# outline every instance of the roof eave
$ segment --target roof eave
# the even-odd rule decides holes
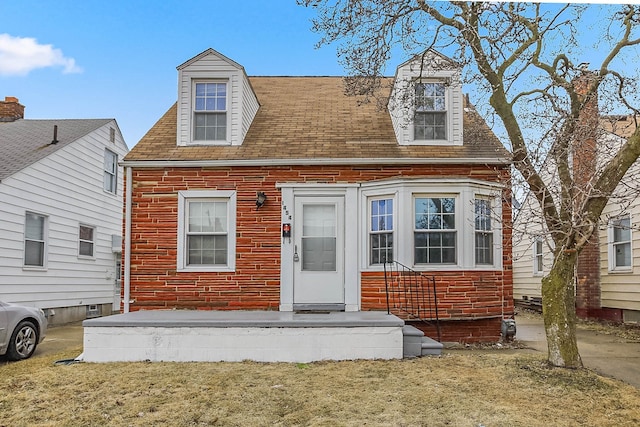
[[[439,164],[443,165],[450,164],[497,165],[503,166],[511,164],[511,160],[506,158],[387,158],[383,159],[377,158],[303,158],[301,159],[256,159],[244,160],[240,159],[232,160],[125,160],[119,163],[125,167],[138,168],[192,167],[225,167],[248,166],[288,166],[292,165],[299,166],[338,165],[371,165],[375,164],[396,165],[419,164]]]

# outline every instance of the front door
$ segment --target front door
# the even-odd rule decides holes
[[[295,197],[294,237],[294,276],[293,299],[294,305],[303,305],[312,307],[316,305],[343,305],[345,292],[344,271],[344,197]]]

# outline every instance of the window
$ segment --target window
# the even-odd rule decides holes
[[[178,269],[193,269],[201,271],[213,271],[220,270],[229,271],[235,269],[235,217],[236,193],[232,191],[196,191],[179,191],[178,258]]]
[[[414,230],[414,264],[449,264],[456,263],[456,243],[455,198],[415,197]]]
[[[416,83],[415,88],[414,140],[447,140],[447,130],[446,96],[445,83],[429,82],[431,83]]]
[[[95,228],[90,226],[80,225],[79,228],[79,256],[92,257],[94,256]]]
[[[46,229],[47,217],[45,216],[29,212],[27,212],[25,218],[25,235],[24,258],[24,265],[31,267],[45,267],[46,242]]]
[[[116,154],[109,150],[105,150],[104,165],[104,190],[115,194],[117,187],[117,163],[118,159]]]
[[[369,234],[370,256],[370,265],[379,264],[393,260],[393,199],[378,199],[370,201],[370,219]]]
[[[195,83],[195,90],[194,123],[194,139],[204,141],[226,141],[227,137],[227,84],[223,82],[210,82],[206,83]]]
[[[544,270],[543,257],[543,240],[541,237],[537,237],[534,242],[534,253],[533,260],[534,264],[533,268],[534,274],[542,274]]]
[[[630,216],[618,218],[611,221],[610,226],[610,270],[623,269],[629,269],[632,265],[631,242],[631,225]]]
[[[475,260],[476,264],[493,264],[493,233],[491,219],[491,204],[489,200],[485,199],[475,199]]]

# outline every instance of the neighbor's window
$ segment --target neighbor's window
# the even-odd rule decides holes
[[[94,227],[83,225],[79,225],[79,256],[94,257],[95,228]]]
[[[414,213],[414,263],[419,264],[456,264],[456,232],[455,209],[455,198],[443,197],[416,197]]]
[[[209,82],[205,83],[195,83],[194,129],[194,139],[204,141],[226,141],[227,137],[227,84],[224,82]]]
[[[370,223],[369,232],[370,254],[370,265],[382,264],[393,260],[393,199],[376,199],[370,201]]]
[[[543,240],[541,237],[537,237],[534,242],[534,254],[533,258],[534,266],[533,265],[534,274],[542,274],[544,269],[543,258]]]
[[[47,217],[43,215],[27,212],[25,218],[25,233],[24,256],[24,265],[31,267],[44,267],[45,263],[46,243],[46,231]]]
[[[223,191],[185,191],[179,193],[179,211],[179,234],[179,269],[200,268],[216,270],[223,269],[231,269],[235,267],[235,192]]]
[[[631,224],[630,217],[626,216],[612,220],[610,225],[611,233],[611,245],[610,250],[611,270],[630,268],[632,264],[631,243]]]
[[[493,264],[493,233],[491,219],[491,204],[489,199],[475,199],[475,260],[476,264]]]
[[[414,127],[414,140],[446,140],[447,136],[446,132],[447,122],[446,99],[445,95],[446,91],[445,84],[436,82],[420,82],[415,84],[415,104]]]
[[[115,194],[117,189],[117,163],[118,159],[116,154],[109,150],[105,150],[104,165],[104,190]]]

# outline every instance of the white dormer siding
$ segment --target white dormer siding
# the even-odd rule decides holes
[[[177,146],[202,145],[241,145],[253,119],[259,107],[258,101],[252,89],[243,67],[221,54],[212,49],[208,49],[178,67],[178,104],[177,127]],[[195,113],[209,113],[209,117],[215,118],[224,128],[219,128],[213,137],[209,135],[205,138],[196,133]],[[203,111],[202,106],[203,98],[198,94],[199,102],[196,106],[196,87],[204,88],[206,83],[209,89],[214,89],[219,92],[217,100],[210,100],[212,106]]]
[[[453,61],[434,51],[430,50],[411,59],[398,67],[388,106],[397,140],[400,145],[463,145],[463,99],[460,80],[460,69]],[[416,106],[422,105],[421,111],[423,121],[426,115],[429,120],[436,118],[434,123],[420,125],[416,119]],[[419,96],[416,96],[416,86],[421,84],[429,91],[435,89],[434,93],[429,94],[424,91],[418,90]],[[443,117],[444,123],[439,122]],[[423,102],[419,100],[421,94]]]

